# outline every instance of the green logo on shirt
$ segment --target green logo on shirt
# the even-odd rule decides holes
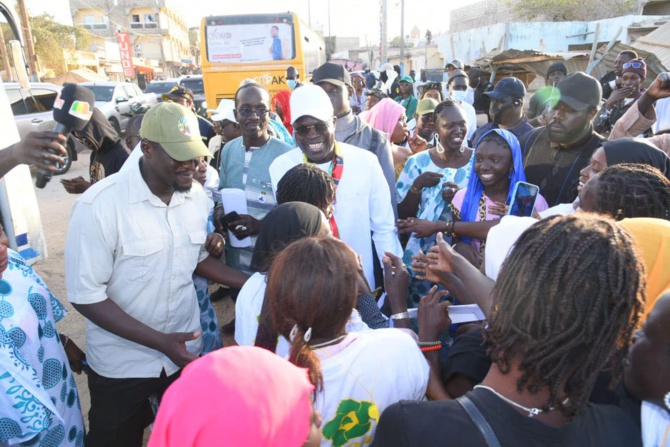
[[[379,420],[379,408],[372,402],[361,402],[350,399],[346,399],[340,402],[335,417],[324,426],[322,433],[325,438],[332,441],[334,447],[342,447],[350,440],[361,437],[371,430],[372,424],[372,419]]]

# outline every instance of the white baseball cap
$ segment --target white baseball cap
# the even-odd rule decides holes
[[[324,122],[329,121],[334,115],[334,111],[333,106],[326,92],[321,87],[314,85],[305,85],[294,90],[291,94],[290,100],[291,118],[291,124],[293,124],[300,118],[304,116],[310,116]]]
[[[211,117],[212,121],[220,121],[227,120],[232,122],[237,123],[234,112],[235,106],[235,102],[230,99],[222,99]]]

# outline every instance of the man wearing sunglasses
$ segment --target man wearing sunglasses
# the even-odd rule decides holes
[[[248,83],[239,87],[235,96],[235,116],[241,130],[242,136],[228,142],[221,156],[220,167],[220,188],[235,188],[245,191],[248,212],[229,222],[225,229],[221,220],[226,213],[224,204],[218,204],[215,210],[214,219],[217,229],[225,234],[230,230],[239,240],[251,236],[251,245],[245,248],[236,248],[226,245],[226,263],[230,266],[248,273],[257,235],[260,231],[262,220],[269,211],[277,205],[270,177],[269,168],[272,162],[281,155],[292,150],[291,146],[268,134],[270,115],[270,96],[268,91],[258,83]]]
[[[612,92],[609,98],[604,104],[598,117],[595,122],[595,130],[607,138],[616,123],[625,113],[640,97],[644,91],[641,86],[645,79],[647,72],[646,63],[641,59],[635,59],[625,63],[622,66],[621,86]],[[651,128],[644,131],[643,136],[651,136]]]
[[[312,163],[330,174],[334,182],[336,195],[334,215],[330,222],[333,235],[346,243],[360,256],[366,279],[373,290],[375,285],[372,244],[374,242],[380,261],[386,251],[400,257],[402,252],[394,227],[394,216],[389,189],[377,159],[367,151],[336,140],[335,130],[337,119],[331,102],[325,90],[311,84],[293,91],[290,102],[295,139],[298,147],[277,158],[270,167],[270,176],[275,190],[283,175],[293,167],[302,163]]]

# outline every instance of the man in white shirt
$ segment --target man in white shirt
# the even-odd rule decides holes
[[[209,153],[199,134],[197,117],[185,107],[168,101],[151,108],[144,118],[140,131],[142,157],[131,167],[92,185],[74,205],[65,248],[66,280],[69,301],[87,320],[87,358],[90,368],[88,380],[91,399],[86,445],[105,446],[141,446],[143,430],[152,421],[148,398],[153,395],[160,396],[177,377],[180,369],[197,357],[202,347],[200,336],[200,314],[192,278],[193,273],[224,284],[241,287],[247,276],[222,265],[205,251],[208,199],[199,184],[193,181],[196,159]]]
[[[452,70],[447,86],[449,95],[450,98],[461,105],[464,111],[467,125],[467,140],[471,141],[477,128],[477,119],[475,110],[473,106],[467,102],[467,97],[469,86],[469,79],[466,73],[460,69]]]
[[[326,92],[318,86],[306,85],[294,91],[291,97],[292,122],[298,147],[276,159],[270,166],[270,177],[275,191],[280,180],[289,169],[301,163],[313,163],[331,174],[336,188],[336,199],[334,215],[331,225],[334,235],[346,243],[361,256],[364,271],[371,288],[375,288],[372,245],[374,240],[380,260],[388,250],[401,258],[402,251],[394,228],[394,216],[389,189],[376,157],[367,151],[335,140],[335,122],[334,109]]]

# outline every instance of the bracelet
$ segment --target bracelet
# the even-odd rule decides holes
[[[408,312],[406,310],[405,312],[397,313],[390,316],[390,319],[395,320],[405,319],[409,319],[410,317]]]
[[[422,188],[418,188],[413,185],[412,185],[409,190],[410,192],[415,194],[420,195],[422,194]]]
[[[426,347],[422,347],[421,346],[420,351],[424,353],[426,352],[435,351],[441,349],[441,344],[439,345],[432,346]]]
[[[442,343],[442,342],[438,340],[439,341],[420,342],[420,341],[416,343],[421,347],[427,347],[440,345],[441,347]]]
[[[448,236],[450,237],[454,237],[456,235],[454,230],[455,224],[456,223],[452,220],[446,222],[444,233]]]

